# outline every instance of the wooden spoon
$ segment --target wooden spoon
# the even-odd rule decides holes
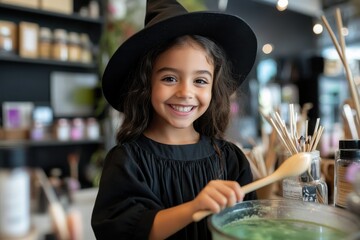
[[[311,162],[311,154],[308,152],[302,152],[293,155],[287,159],[271,174],[263,178],[241,187],[245,195],[246,194],[256,190],[270,184],[287,177],[296,176],[300,175],[306,171],[307,171],[310,166]],[[194,213],[192,217],[195,222],[201,221],[204,217],[214,213],[208,210],[202,210]]]

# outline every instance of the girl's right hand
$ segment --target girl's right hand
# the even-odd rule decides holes
[[[213,180],[209,182],[193,201],[195,205],[196,211],[205,210],[209,210],[214,213],[218,213],[226,207],[230,207],[234,205],[234,204],[243,200],[245,194],[243,192],[240,186],[236,181],[217,180]]]

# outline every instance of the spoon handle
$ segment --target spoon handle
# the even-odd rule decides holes
[[[242,186],[242,191],[243,189],[244,194],[246,194],[261,188],[265,186],[273,183],[281,179],[280,175],[279,177],[274,171],[275,174],[269,175],[256,181],[250,183],[246,185]]]

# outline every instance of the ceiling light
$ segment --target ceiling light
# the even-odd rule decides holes
[[[276,6],[279,11],[283,11],[287,9],[288,5],[288,0],[278,0],[277,4]]]
[[[270,44],[266,44],[264,45],[263,45],[262,49],[263,53],[268,54],[270,54],[273,50],[273,46]]]
[[[323,31],[323,26],[321,24],[317,23],[313,26],[313,32],[316,34],[321,34]]]

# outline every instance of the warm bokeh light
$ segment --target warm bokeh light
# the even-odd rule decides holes
[[[262,51],[266,54],[270,54],[273,50],[273,46],[270,44],[265,44],[264,46],[263,44]]]
[[[323,31],[323,26],[320,24],[318,23],[314,25],[313,28],[313,32],[316,34],[321,34]]]
[[[348,36],[349,32],[348,28],[344,27],[342,29],[342,33],[344,36]]]
[[[288,0],[278,0],[276,7],[279,11],[283,11],[287,9],[288,5]]]

